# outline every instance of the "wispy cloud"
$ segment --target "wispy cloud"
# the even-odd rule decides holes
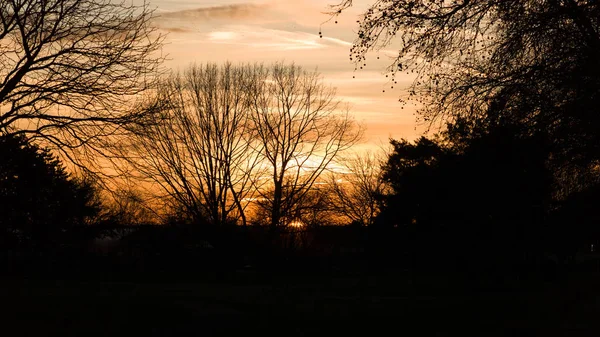
[[[249,19],[254,19],[263,17],[269,6],[265,4],[256,4],[246,3],[244,4],[238,4],[219,6],[205,7],[175,11],[160,14],[158,17],[164,19],[210,20]]]
[[[163,27],[159,27],[169,33],[184,33],[191,32],[192,30],[188,28],[179,27],[175,27],[161,26]]]
[[[260,28],[254,27],[250,29],[246,26],[227,26],[207,34],[208,41],[212,43],[227,44],[249,46],[264,49],[286,50],[313,49],[325,48],[328,46],[350,46],[349,42],[333,38],[321,38],[317,35],[304,32],[299,32]]]
[[[371,53],[366,65],[360,64],[355,72],[356,65],[349,60],[350,43],[355,39],[356,18],[359,11],[349,12],[338,18],[338,23],[332,22],[320,25],[329,18],[322,13],[328,1],[314,0],[148,0],[159,2],[158,16],[154,22],[163,31],[173,33],[168,35],[165,50],[170,56],[169,67],[181,68],[192,62],[220,62],[227,60],[234,62],[260,62],[293,61],[309,70],[317,69],[323,76],[325,83],[337,87],[338,97],[351,106],[351,110],[359,121],[363,121],[367,126],[367,142],[373,142],[381,140],[385,143],[389,137],[412,137],[417,134],[414,122],[414,108],[401,106],[398,102],[398,96],[403,94],[402,88],[412,82],[413,76],[403,74],[397,77],[394,90],[390,80],[384,76],[385,68],[396,54],[394,46]],[[323,38],[319,38],[319,31],[323,31]],[[235,1],[240,1],[245,3],[231,4]]]

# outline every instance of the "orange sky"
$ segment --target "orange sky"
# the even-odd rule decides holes
[[[389,55],[383,52],[373,54],[365,69],[354,72],[355,65],[349,60],[349,51],[357,26],[357,16],[369,1],[356,1],[357,7],[338,18],[338,25],[332,21],[322,25],[329,17],[321,12],[327,11],[327,5],[337,0],[248,0],[244,2],[229,0],[150,0],[150,5],[157,8],[155,23],[163,31],[168,33],[164,50],[170,59],[167,63],[167,67],[182,68],[193,62],[261,62],[268,63],[276,61],[294,62],[310,70],[316,69],[324,76],[324,82],[337,88],[339,98],[349,103],[351,111],[367,128],[363,148],[386,144],[390,137],[414,139],[418,134],[415,128],[414,108],[408,106],[403,109],[398,100],[404,88],[411,82],[411,78],[399,78],[393,90],[383,74]],[[324,37],[319,39],[319,27],[321,27]]]

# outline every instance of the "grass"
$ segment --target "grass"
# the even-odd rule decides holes
[[[442,293],[411,290],[405,281],[407,275],[391,273],[368,277],[357,275],[335,276],[319,274],[289,275],[273,275],[249,282],[244,274],[234,275],[221,283],[216,281],[178,282],[152,282],[148,280],[133,282],[86,280],[53,281],[33,280],[3,281],[1,291],[3,336],[174,336],[236,336],[240,335],[281,336],[386,336],[390,335],[429,336],[597,336],[600,293],[597,288],[599,277],[596,273],[579,273],[571,275],[562,282],[547,284],[526,292],[483,292],[472,294],[448,291]]]

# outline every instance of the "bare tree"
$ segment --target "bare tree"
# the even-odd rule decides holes
[[[367,226],[372,225],[379,211],[379,206],[378,197],[386,193],[387,189],[386,183],[383,177],[381,168],[384,161],[382,156],[378,156],[372,153],[366,153],[362,154],[356,154],[343,160],[344,164],[344,172],[337,172],[329,175],[328,186],[330,189],[330,201],[331,207],[337,214],[345,219],[347,223],[359,224],[363,226]]]
[[[456,115],[474,117],[486,113],[490,103],[501,94],[511,101],[506,106],[507,113],[517,105],[526,105],[537,114],[555,104],[560,105],[577,96],[564,89],[582,81],[597,90],[597,65],[593,62],[600,54],[600,6],[596,1],[576,0],[460,0],[456,1],[412,0],[376,1],[360,16],[358,33],[350,56],[357,66],[365,66],[368,54],[396,45],[398,51],[388,68],[388,75],[392,80],[404,72],[416,73],[417,77],[409,90],[411,97],[424,103],[422,117],[429,119]],[[330,13],[334,18],[353,5],[353,0],[343,0],[332,6]]]
[[[146,196],[142,193],[141,189],[130,187],[126,188],[120,188],[105,194],[102,201],[103,211],[96,220],[96,223],[104,223],[114,225],[123,225],[127,226],[136,225],[145,225],[158,223],[159,217],[156,211],[151,206],[152,204]]]
[[[159,54],[162,38],[150,24],[152,12],[147,4],[137,5],[129,4],[125,1],[95,0],[2,0],[0,8],[0,133],[19,134],[42,138],[56,145],[63,151],[89,149],[105,136],[120,132],[125,125],[141,121],[143,114],[131,110],[133,99],[151,85],[162,60]]]
[[[268,178],[270,186],[257,190],[264,201],[260,205],[269,211],[269,223],[271,227],[284,226],[293,221],[291,211],[309,192],[322,173],[327,170],[336,156],[353,145],[361,136],[361,130],[347,112],[339,112],[340,104],[335,97],[335,90],[323,84],[317,72],[307,72],[295,65],[276,64],[267,69],[259,69],[258,80],[252,82],[259,87],[252,90],[253,119],[260,150],[269,171]]]
[[[154,182],[178,208],[183,208],[197,222],[207,220],[215,225],[239,221],[246,225],[245,209],[254,191],[252,179],[260,158],[252,144],[254,131],[248,110],[249,102],[248,90],[254,86],[254,66],[234,66],[228,63],[220,67],[214,64],[191,66],[182,74],[173,75],[161,82],[153,107],[162,118],[162,122],[139,131],[128,150],[137,155],[130,161],[142,177]]]
[[[331,190],[324,182],[319,182],[311,187],[301,198],[296,199],[294,203],[284,203],[286,212],[280,219],[280,227],[291,228],[298,228],[316,227],[326,225],[335,225],[340,224],[338,214],[331,200],[332,195]],[[262,197],[256,201],[252,219],[255,225],[267,226],[271,225],[274,189],[271,184],[267,187],[265,186],[261,192]],[[282,200],[290,200],[287,194],[291,191],[286,187],[291,186],[287,182],[283,184],[282,195]]]

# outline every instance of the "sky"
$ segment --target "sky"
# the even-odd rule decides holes
[[[383,73],[393,51],[383,51],[371,54],[366,68],[354,72],[355,66],[349,59],[349,52],[358,27],[356,21],[360,12],[369,4],[368,0],[355,0],[355,7],[338,17],[337,24],[332,20],[326,23],[329,17],[325,12],[328,4],[335,4],[335,0],[149,0],[150,6],[155,8],[155,23],[163,33],[167,33],[163,52],[168,55],[167,68],[182,69],[192,63],[217,62],[249,63],[293,62],[309,70],[316,70],[322,74],[324,83],[337,88],[337,97],[349,104],[351,114],[366,127],[365,137],[360,147],[367,148],[385,146],[390,138],[405,138],[411,140],[417,137],[422,130],[415,122],[414,107],[408,106],[403,108],[398,99],[410,82],[411,78],[399,78],[393,90]],[[323,31],[323,38],[319,38],[319,29]]]

